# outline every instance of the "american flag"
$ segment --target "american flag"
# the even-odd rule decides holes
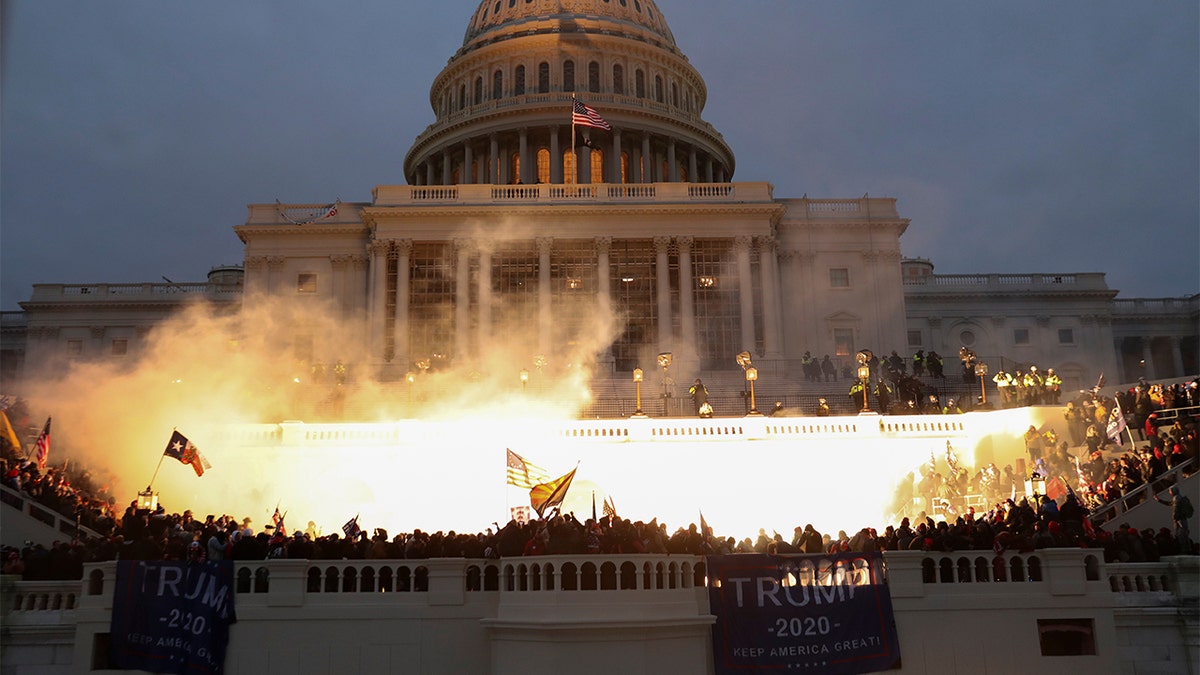
[[[359,516],[357,513],[356,516],[343,525],[342,529],[346,537],[351,539],[357,537],[361,530],[357,523]]]
[[[538,484],[548,482],[551,478],[550,474],[544,469],[527,461],[519,455],[510,449],[506,449],[507,455],[507,483],[520,488],[531,489]]]
[[[578,100],[574,100],[573,105],[572,124],[577,125],[593,127],[605,130],[611,130],[611,125],[600,116],[596,110]]]
[[[43,429],[37,438],[35,443],[36,453],[36,459],[39,470],[45,470],[48,461],[48,457],[50,450],[50,440],[51,418],[48,417]]]
[[[277,505],[271,518],[276,529],[276,533],[282,535],[286,536],[286,531],[284,521],[286,514],[287,513],[281,514]]]

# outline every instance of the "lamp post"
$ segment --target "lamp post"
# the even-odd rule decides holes
[[[523,368],[519,374],[520,382],[521,380],[523,395],[527,390],[527,383],[528,383],[530,374],[528,370]]]
[[[644,373],[640,367],[636,367],[633,371],[633,377],[636,387],[636,407],[633,417],[644,417],[646,416],[642,409],[641,402],[641,385],[643,381]]]
[[[749,383],[750,409],[748,415],[755,416],[760,415],[756,408],[755,393],[754,386],[758,376],[758,372],[756,368],[752,366],[748,366],[745,370],[745,380]]]
[[[857,370],[858,379],[859,379],[862,385],[863,395],[863,403],[860,413],[870,412],[868,401],[868,385],[870,374],[870,367],[864,364],[859,366]]]
[[[673,360],[673,355],[669,352],[661,353],[657,356],[657,363],[662,370],[662,392],[661,396],[663,401],[663,415],[669,415],[668,408],[668,399],[671,398],[671,394],[668,383],[669,382],[668,369]]]
[[[986,381],[985,379],[988,373],[988,367],[985,363],[977,362],[974,369],[974,374],[980,379],[981,391],[981,401],[983,405],[987,405],[986,396]]]

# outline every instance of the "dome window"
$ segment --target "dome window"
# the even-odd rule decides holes
[[[497,69],[493,74],[492,91],[492,99],[494,100],[502,98],[503,94],[503,72]]]
[[[595,61],[590,61],[588,67],[588,92],[600,92],[600,64]]]
[[[524,95],[525,93],[525,78],[526,73],[524,65],[518,65],[515,70],[513,84],[513,94],[517,96]]]
[[[612,83],[613,93],[620,95],[624,95],[623,67],[619,64],[613,66],[612,75]]]
[[[562,90],[566,92],[575,92],[575,65],[573,60],[567,60],[563,62],[562,71]]]
[[[550,89],[550,68],[548,62],[541,62],[538,67],[538,93],[549,93]]]

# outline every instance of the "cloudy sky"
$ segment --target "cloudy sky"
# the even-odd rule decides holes
[[[873,3],[838,0],[658,0],[680,46],[708,83],[706,118],[724,135],[738,158],[735,180],[772,182],[777,197],[893,196],[912,224],[902,240],[904,256],[931,258],[940,273],[1102,272],[1123,297],[1189,295],[1200,291],[1200,48],[1200,11],[1195,0],[1106,0]],[[477,0],[323,2],[271,0],[213,2],[2,0],[2,118],[0,122],[0,308],[15,309],[37,283],[201,281],[212,266],[242,262],[241,245],[231,228],[244,220],[248,203],[368,201],[374,185],[403,183],[402,160],[414,137],[432,121],[428,87],[460,43]]]

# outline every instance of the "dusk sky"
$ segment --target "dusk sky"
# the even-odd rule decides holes
[[[1194,0],[867,3],[836,0],[657,0],[677,42],[708,84],[705,119],[723,134],[738,159],[734,181],[770,181],[776,197],[894,197],[911,224],[901,241],[903,256],[930,258],[938,273],[1103,272],[1122,298],[1184,296],[1200,292],[1200,7]],[[322,2],[212,2],[4,0],[2,16],[2,118],[0,122],[0,309],[15,310],[36,283],[203,281],[211,266],[242,262],[242,246],[231,228],[245,220],[248,203],[367,201],[376,185],[403,184],[402,160],[415,136],[434,120],[428,97],[430,83],[458,47],[478,0]]]

